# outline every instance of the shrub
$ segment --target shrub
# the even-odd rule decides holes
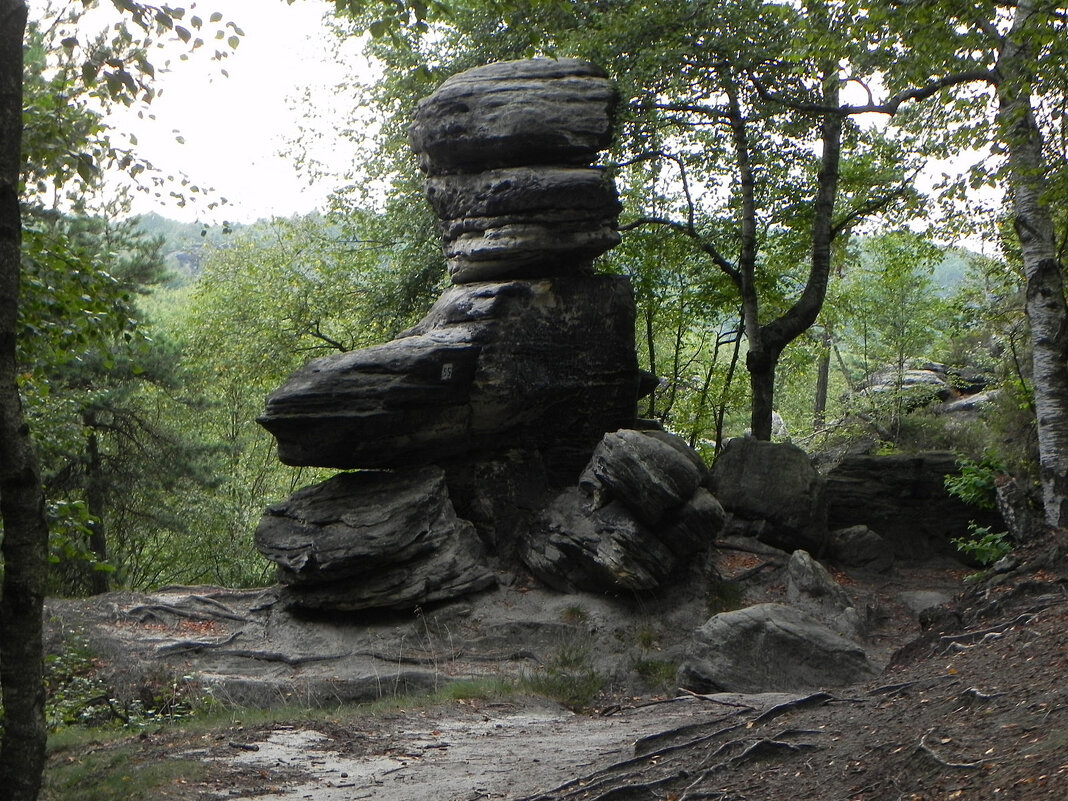
[[[958,475],[946,475],[945,486],[948,493],[968,504],[981,509],[994,509],[996,504],[996,485],[997,477],[1005,473],[1006,469],[1002,460],[991,452],[987,452],[978,461],[963,457],[956,460],[960,471]]]

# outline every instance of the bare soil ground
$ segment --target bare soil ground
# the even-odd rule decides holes
[[[158,797],[187,801],[211,799],[434,799],[438,801],[585,799],[600,801],[633,799],[763,801],[782,799],[841,801],[1009,799],[1068,799],[1068,574],[1038,546],[1019,555],[1026,566],[982,584],[962,585],[963,568],[948,564],[896,569],[891,576],[839,575],[839,579],[874,622],[869,648],[887,664],[880,678],[864,686],[793,693],[697,696],[645,689],[616,674],[586,710],[577,714],[543,699],[517,696],[498,701],[457,701],[368,714],[343,706],[313,725],[285,721],[263,726],[228,725],[196,735],[175,726],[141,736],[139,757],[151,761],[183,756],[208,764],[203,777],[169,784]],[[588,599],[549,599],[530,587],[514,586],[491,598],[494,613],[476,603],[448,612],[450,660],[443,658],[441,638],[429,638],[405,659],[433,659],[436,671],[456,676],[514,670],[550,659],[539,644],[545,628],[518,628],[512,656],[486,666],[473,642],[502,654],[501,625],[530,619],[540,609],[543,624],[584,613],[576,625],[607,664],[655,649],[668,658],[678,654],[666,628],[652,631],[660,643],[633,632],[669,612],[647,603],[614,629],[618,609],[601,608]],[[774,598],[783,591],[776,567],[736,554],[719,566],[724,574],[748,575],[742,601]],[[902,592],[936,589],[957,593],[952,604],[924,613],[925,631],[902,603]],[[164,639],[158,628],[139,632],[141,647],[168,648],[168,643],[225,642],[234,632],[213,628],[214,637],[192,639],[175,624]],[[144,598],[112,598],[107,625],[128,632],[132,624],[115,610],[145,607]],[[183,666],[196,671],[199,659],[225,649],[186,647]],[[299,659],[285,667],[287,682],[325,665]],[[641,641],[642,649],[622,641],[620,630]],[[55,611],[71,626],[73,608]],[[208,673],[221,669],[209,661],[202,665]],[[403,625],[385,638],[394,644]]]

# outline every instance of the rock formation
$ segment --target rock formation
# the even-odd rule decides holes
[[[399,472],[367,471],[339,474],[327,481],[298,491],[284,502],[268,509],[256,533],[259,551],[279,565],[279,577],[287,587],[286,599],[299,607],[340,611],[370,608],[407,608],[483,589],[494,584],[494,576],[480,563],[478,541],[471,523],[457,518],[448,495],[443,471],[432,466]]]
[[[454,284],[420,323],[387,344],[312,361],[269,397],[261,422],[278,440],[280,458],[287,464],[353,468],[392,468],[432,463],[478,451],[541,450],[553,471],[578,473],[603,433],[633,424],[640,380],[633,340],[634,307],[629,282],[623,277],[592,274],[591,259],[620,241],[615,229],[619,205],[611,178],[600,168],[589,166],[609,140],[616,91],[602,72],[583,61],[542,59],[488,65],[452,77],[418,107],[410,138],[428,177],[428,198],[442,220],[443,246]]]
[[[421,321],[389,343],[312,361],[271,394],[259,422],[277,438],[280,459],[287,464],[392,472],[333,479],[267,511],[257,533],[257,548],[277,564],[289,601],[297,606],[340,610],[413,606],[483,588],[487,582],[486,558],[502,564],[514,560],[530,519],[541,510],[551,489],[574,484],[605,433],[634,427],[641,384],[634,344],[634,303],[627,278],[593,273],[592,259],[617,243],[619,203],[610,174],[592,164],[610,139],[616,96],[613,85],[597,67],[572,59],[496,63],[452,77],[418,107],[409,137],[427,178],[427,198],[441,220],[443,250],[453,283]],[[687,540],[686,515],[678,511],[673,538]],[[678,500],[666,505],[682,508],[697,488],[695,476]],[[675,564],[670,549],[663,561]]]
[[[702,596],[702,580],[714,540],[729,523],[790,551],[827,541],[823,480],[799,448],[744,439],[729,442],[712,473],[687,444],[636,419],[637,402],[645,386],[634,349],[634,303],[627,278],[593,273],[592,259],[617,243],[618,199],[609,173],[591,164],[609,139],[616,92],[603,73],[585,62],[563,59],[497,63],[452,77],[418,106],[410,138],[427,178],[427,198],[441,220],[442,245],[452,283],[421,321],[388,343],[312,361],[269,396],[260,423],[275,435],[283,462],[347,470],[268,509],[255,533],[258,550],[277,564],[285,606],[318,611],[409,610],[489,589],[500,572],[532,574],[554,590],[588,592],[645,603],[654,590]],[[800,550],[791,561],[791,598],[831,626],[791,608],[768,605],[717,615],[700,628],[680,679],[691,688],[788,689],[858,680],[872,671],[861,648],[834,632],[857,632],[856,612],[824,569]]]
[[[809,615],[791,607],[773,603],[765,603],[712,616],[696,633],[688,655],[679,669],[677,679],[680,687],[703,693],[722,692],[758,692],[814,689],[852,684],[867,680],[877,673],[860,646],[836,633]]]
[[[983,510],[966,504],[945,492],[944,477],[958,473],[955,454],[948,452],[926,452],[913,454],[863,455],[843,457],[827,474],[828,524],[833,530],[863,525],[880,535],[898,559],[918,561],[935,554],[958,556],[957,550],[950,540],[967,535],[969,522],[998,529],[1005,527],[997,512]]]
[[[602,169],[590,166],[599,151],[609,146],[617,91],[601,70],[577,59],[540,59],[492,64],[451,77],[418,105],[409,136],[422,168],[427,172],[427,198],[442,221],[443,246],[452,280],[457,283],[519,277],[541,277],[591,271],[591,260],[620,242],[615,223],[620,207],[613,181]]]
[[[740,438],[728,441],[714,464],[711,479],[711,489],[721,503],[734,517],[735,526],[741,533],[752,534],[762,541],[788,551],[801,548],[820,554],[825,543],[827,526],[824,480],[816,470],[807,454],[794,445]]]
[[[708,474],[701,460],[679,439],[661,431],[620,430],[603,436],[577,486],[564,490],[533,520],[519,555],[535,574],[547,584],[563,591],[586,590],[601,592],[638,591],[658,588],[681,567],[688,567],[693,556],[707,549],[724,524],[726,514],[718,502],[701,484]]]
[[[280,458],[287,464],[342,468],[393,468],[432,463],[477,451],[514,449],[541,450],[557,468],[577,474],[603,433],[633,423],[639,379],[633,341],[633,301],[625,278],[583,275],[462,285],[448,289],[421,322],[389,343],[312,361],[269,397],[261,423],[277,437]]]

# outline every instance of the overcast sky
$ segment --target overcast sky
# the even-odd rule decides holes
[[[333,6],[325,0],[299,0],[290,6],[283,0],[218,0],[198,11],[205,17],[217,8],[246,33],[237,49],[223,62],[211,61],[208,53],[199,52],[186,62],[175,62],[172,71],[159,77],[157,87],[163,91],[151,105],[155,120],[116,116],[113,127],[136,134],[139,154],[165,173],[183,172],[195,185],[212,188],[230,203],[216,211],[207,210],[205,200],[183,207],[139,193],[134,210],[139,213],[156,212],[171,218],[186,220],[251,222],[260,217],[301,213],[321,207],[334,182],[319,180],[312,187],[298,176],[290,158],[284,154],[302,116],[311,111],[322,120],[332,114],[343,115],[345,102],[334,97],[331,90],[345,74],[363,69],[354,53],[347,56],[345,65],[336,63],[323,17]],[[335,140],[321,156],[344,170],[352,156]],[[301,99],[310,92],[311,108]],[[185,144],[175,141],[179,133]],[[213,50],[211,41],[203,50]]]

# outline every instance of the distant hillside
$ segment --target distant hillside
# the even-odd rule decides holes
[[[963,249],[957,248],[945,248],[943,252],[943,260],[935,267],[931,282],[939,289],[939,294],[945,296],[953,293],[964,280],[969,268],[969,259],[973,254]]]
[[[140,216],[140,228],[150,236],[163,238],[164,244],[165,265],[176,277],[180,284],[197,277],[201,271],[203,250],[207,247],[224,247],[229,236],[245,227],[237,224],[222,226],[206,226],[200,223],[185,223],[169,219],[153,213]]]

